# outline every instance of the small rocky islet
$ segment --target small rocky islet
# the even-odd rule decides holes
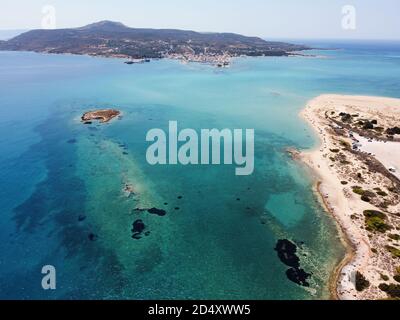
[[[300,266],[300,260],[298,256],[296,254],[297,250],[297,246],[293,243],[286,239],[282,239],[284,240],[278,240],[275,249],[281,262],[290,267],[297,268],[301,267]]]
[[[300,268],[291,268],[286,271],[286,274],[288,278],[288,279],[295,283],[305,287],[309,287],[310,285],[307,281],[307,279],[311,277],[311,274],[307,273],[307,272]]]
[[[280,239],[277,243],[275,249],[281,262],[290,267],[286,272],[286,275],[289,280],[299,285],[306,287],[311,286],[307,280],[311,277],[311,274],[307,272],[300,267],[300,260],[297,254],[297,247],[294,243],[289,240],[285,239]]]
[[[140,219],[136,220],[135,220],[132,225],[132,238],[138,240],[142,238],[142,235],[146,228],[146,226],[142,220]],[[146,236],[150,234],[149,232],[145,232],[145,234]]]
[[[98,237],[97,235],[93,233],[89,233],[88,235],[88,239],[91,241],[95,241],[99,238]]]
[[[148,213],[160,216],[165,216],[167,212],[165,210],[156,208],[150,208],[152,209],[147,209],[147,211]]]
[[[139,240],[142,238],[143,234],[146,236],[150,236],[150,231],[146,230],[148,228],[145,224],[142,219],[138,219],[133,222],[131,231],[132,233],[132,239]],[[140,212],[146,212],[146,211],[151,214],[159,216],[165,216],[167,212],[164,210],[156,208],[144,209],[137,208],[133,211]]]
[[[133,222],[131,231],[132,233],[132,238],[136,240],[137,240],[141,239],[143,235],[148,236],[150,235],[150,231],[147,230],[147,226],[144,223],[142,219],[138,219]],[[131,211],[134,213],[139,213],[146,212],[152,215],[155,215],[161,217],[165,216],[168,212],[166,210],[154,207],[150,208],[136,208]],[[182,201],[183,197],[183,196],[178,194],[177,199]],[[164,206],[168,206],[168,202],[163,202]],[[174,207],[175,210],[180,210],[180,207]],[[127,185],[126,183],[124,191],[126,191],[126,187]],[[129,186],[133,188],[133,187],[129,185]]]
[[[114,118],[120,115],[120,111],[113,109],[102,109],[98,110],[90,111],[84,113],[81,118],[81,121],[85,124],[92,124],[92,121],[97,120],[101,123],[106,123],[110,121]]]

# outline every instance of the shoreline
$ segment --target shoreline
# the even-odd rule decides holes
[[[227,57],[229,65],[224,65],[218,66],[222,63],[218,58],[222,56],[215,56],[218,59],[206,61],[194,60],[186,59],[181,57],[179,58],[170,56],[166,56],[154,58],[139,58],[142,59],[147,59],[151,61],[166,60],[173,61],[177,61],[184,64],[191,63],[196,64],[207,65],[216,67],[221,67],[226,68],[236,60],[238,59],[255,58],[322,58],[326,58],[323,56],[319,56],[312,54],[304,54],[300,53],[314,50],[323,50],[325,49],[313,48],[305,49],[300,52],[295,51],[289,52],[285,55],[262,55],[258,56],[244,55],[234,56],[234,55]],[[72,53],[66,52],[60,53],[41,51],[13,50],[0,50],[0,52],[11,53],[32,53],[44,55],[59,56],[71,56],[106,59],[119,60],[125,63],[134,59],[130,56],[124,55],[103,55],[99,54],[79,53]],[[136,64],[141,64],[139,63],[133,63]]]
[[[318,140],[317,144],[313,148],[306,151],[299,151],[297,159],[311,171],[313,176],[313,185],[312,190],[318,201],[327,214],[329,214],[334,220],[340,241],[344,247],[345,251],[345,254],[335,266],[329,278],[328,284],[331,300],[341,300],[338,291],[338,284],[340,279],[340,275],[344,267],[352,262],[355,257],[356,249],[349,236],[343,228],[338,218],[333,210],[331,210],[329,202],[324,196],[321,186],[323,182],[322,178],[311,164],[304,159],[304,153],[318,153],[323,145],[323,139],[319,136],[318,131],[304,114],[304,109],[302,109],[299,115],[301,119],[307,123],[313,128],[315,135]]]
[[[381,261],[387,262],[387,257],[379,259],[375,257],[374,253],[377,249],[372,247],[372,243],[381,251],[385,251],[385,244],[371,240],[372,236],[364,228],[364,217],[360,215],[355,223],[354,216],[367,210],[382,210],[378,205],[361,201],[349,189],[350,183],[344,180],[349,178],[352,184],[352,177],[343,175],[343,165],[333,164],[332,150],[341,154],[345,154],[348,158],[355,157],[352,161],[345,161],[358,169],[364,164],[350,148],[343,148],[340,152],[338,147],[346,139],[346,135],[338,136],[332,128],[332,124],[327,113],[339,113],[339,109],[344,106],[353,111],[359,106],[363,108],[367,105],[385,105],[385,113],[388,104],[396,104],[400,113],[400,100],[388,98],[330,95],[323,95],[307,102],[306,106],[300,113],[300,118],[310,125],[316,134],[318,141],[315,147],[310,150],[292,151],[293,158],[304,164],[311,170],[314,177],[313,191],[326,212],[334,218],[339,233],[339,237],[347,252],[334,269],[328,283],[332,300],[377,299],[386,298],[384,292],[378,289],[381,282],[379,274],[392,275],[395,263],[386,265]],[[369,281],[369,287],[360,291],[355,289],[355,275],[361,271]],[[379,185],[382,189],[387,186],[387,178],[383,177]],[[395,202],[392,211],[396,212],[400,206]],[[384,122],[380,117],[378,122]],[[378,112],[373,115],[378,117]],[[393,222],[398,222],[397,217]],[[382,178],[375,173],[376,177]],[[385,252],[381,255],[388,255]]]
[[[324,210],[334,218],[335,223],[339,236],[340,241],[344,246],[346,252],[343,257],[336,265],[332,273],[329,278],[329,288],[331,300],[340,300],[338,292],[338,284],[340,277],[341,272],[344,267],[349,264],[355,257],[355,253],[356,249],[348,236],[343,230],[339,222],[335,216],[334,212],[331,211],[328,204],[324,198],[320,189],[321,181],[314,181],[315,188],[313,191],[317,196]]]
[[[312,191],[325,212],[326,214],[330,215],[334,222],[338,233],[338,237],[345,249],[345,253],[342,258],[338,261],[329,277],[328,285],[330,297],[330,300],[341,300],[338,291],[338,285],[342,269],[353,261],[356,249],[352,243],[350,238],[341,225],[339,220],[335,213],[331,209],[320,188],[322,183],[321,178],[317,171],[308,163],[304,159],[302,153],[305,151],[301,151],[290,149],[288,151],[292,158],[300,164],[305,166],[311,173],[313,182],[312,187]],[[316,147],[305,152],[316,152],[320,149]]]

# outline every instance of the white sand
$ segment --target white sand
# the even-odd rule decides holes
[[[388,169],[392,167],[396,170],[393,174],[400,179],[400,143],[396,142],[386,141],[388,142],[374,140],[373,139],[371,143],[367,138],[354,134],[354,137],[359,140],[361,145],[360,150],[364,152],[373,154],[376,159],[378,160]]]
[[[358,181],[354,181],[357,171],[362,171],[364,166],[355,156],[348,152],[341,151],[349,162],[347,167],[331,160],[334,154],[331,150],[340,148],[340,139],[335,135],[330,127],[331,123],[325,116],[327,112],[347,112],[352,114],[362,112],[374,117],[382,124],[389,126],[396,124],[400,118],[400,100],[387,98],[334,95],[323,95],[309,102],[306,108],[301,112],[301,116],[311,124],[319,136],[321,143],[315,150],[301,153],[301,159],[313,169],[320,183],[319,190],[323,203],[335,218],[349,245],[349,251],[345,261],[345,265],[340,268],[335,278],[337,282],[335,296],[341,299],[369,299],[386,298],[386,294],[377,288],[381,282],[380,273],[389,275],[393,273],[394,264],[384,247],[388,238],[369,239],[368,233],[364,228],[364,218],[362,214],[364,210],[373,209],[379,210],[371,204],[360,200],[360,196],[352,192],[351,185],[357,185]],[[360,139],[364,151],[376,154],[376,158],[387,167],[393,166],[400,169],[400,143],[396,142],[386,143],[380,142],[370,143]],[[369,188],[379,187],[383,188],[387,186],[388,180],[383,177],[366,172],[363,187]],[[355,291],[354,278],[356,271],[360,271],[372,284],[367,290],[361,292]],[[378,255],[374,255],[371,250],[372,244],[380,250]],[[348,182],[347,186],[342,184],[343,180]],[[354,220],[354,214],[358,214],[358,218]],[[350,138],[347,142],[351,143]]]

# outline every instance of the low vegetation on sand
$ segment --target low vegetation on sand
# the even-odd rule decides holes
[[[392,227],[385,222],[386,218],[385,214],[379,211],[373,210],[367,210],[363,212],[365,217],[366,230],[370,231],[371,232],[377,232],[384,233],[387,231],[392,229]]]
[[[395,258],[400,258],[400,249],[394,247],[389,245],[387,245],[386,248],[392,255]]]
[[[355,278],[355,282],[356,290],[360,292],[366,289],[370,286],[370,282],[358,271],[357,270]]]
[[[383,283],[379,285],[379,289],[380,289],[385,292],[392,298],[400,299],[400,285],[396,284],[389,284]]]

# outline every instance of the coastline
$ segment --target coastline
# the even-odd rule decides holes
[[[224,56],[212,56],[200,59],[199,58],[189,59],[182,56],[178,57],[174,56],[164,56],[156,58],[149,58],[137,59],[140,60],[148,59],[150,62],[160,60],[178,61],[183,64],[195,64],[206,65],[218,68],[229,68],[237,59],[256,58],[327,58],[324,56],[320,56],[312,54],[302,54],[301,52],[305,52],[313,50],[321,50],[319,49],[312,48],[308,49],[305,49],[300,52],[288,52],[286,55],[262,55],[258,56],[242,55],[236,56],[232,55]],[[94,58],[118,60],[126,64],[130,64],[132,63],[126,63],[132,61],[132,57],[127,55],[113,55],[82,53],[75,53],[65,52],[61,53],[44,51],[22,50],[0,50],[0,52],[11,53],[19,52],[22,53],[33,53],[42,55],[59,56],[72,56]],[[139,61],[131,64],[141,64]]]
[[[351,263],[355,256],[356,249],[351,242],[350,238],[348,236],[343,230],[334,214],[330,209],[328,204],[324,198],[320,188],[321,181],[315,181],[315,185],[314,192],[317,196],[320,203],[327,213],[334,217],[336,226],[339,234],[339,238],[342,244],[344,245],[346,252],[342,259],[338,262],[329,278],[329,286],[330,296],[332,300],[340,300],[340,298],[337,290],[341,272],[343,268],[347,265]]]
[[[338,285],[340,278],[340,273],[345,266],[351,263],[355,256],[356,249],[352,243],[350,238],[341,225],[340,221],[333,210],[331,210],[329,202],[324,196],[321,187],[323,181],[321,181],[322,178],[312,164],[304,158],[304,154],[318,154],[323,144],[323,139],[319,136],[318,131],[310,120],[304,114],[304,109],[299,114],[300,118],[312,127],[318,140],[316,146],[306,151],[296,151],[296,159],[307,166],[308,169],[310,169],[313,176],[313,192],[324,210],[328,214],[333,218],[339,235],[339,239],[346,251],[342,259],[338,262],[329,278],[329,283],[328,283],[331,300],[341,300],[338,291]]]
[[[340,108],[344,106],[348,109],[357,109],[357,105],[363,108],[367,105],[384,105],[387,112],[387,104],[396,104],[400,108],[400,100],[387,98],[371,97],[363,97],[332,95],[322,95],[308,102],[306,106],[300,113],[300,117],[314,129],[319,141],[313,149],[292,152],[294,158],[305,164],[313,173],[315,181],[313,189],[324,209],[334,218],[337,225],[341,242],[344,244],[346,251],[345,255],[335,268],[330,278],[329,286],[332,299],[346,300],[363,299],[376,299],[387,298],[385,293],[377,288],[381,283],[379,274],[393,274],[394,265],[384,265],[374,254],[370,237],[364,229],[364,223],[355,223],[354,217],[356,213],[380,209],[379,206],[362,201],[351,192],[347,181],[343,181],[343,172],[333,164],[331,151],[339,145],[346,137],[338,137],[334,131],[327,112],[338,113]],[[361,271],[369,280],[369,288],[359,291],[355,289],[355,275]],[[362,167],[363,163],[356,157],[350,162],[357,168]],[[352,150],[342,151],[352,157]],[[398,208],[398,203],[393,206],[395,212]],[[356,218],[360,221],[364,220],[362,216]],[[387,185],[379,184],[382,188]],[[382,260],[387,260],[386,255]],[[374,114],[378,119],[378,114]],[[378,121],[383,121],[380,117]]]
[[[338,234],[339,241],[341,242],[345,249],[345,254],[335,266],[333,271],[329,277],[328,285],[330,296],[330,300],[341,300],[341,299],[338,293],[338,285],[340,278],[340,273],[345,266],[351,263],[354,258],[356,249],[352,243],[348,235],[341,225],[339,220],[334,211],[331,210],[329,203],[326,198],[325,198],[321,189],[321,183],[322,185],[321,177],[312,165],[304,159],[304,153],[314,153],[318,152],[321,144],[321,139],[317,136],[318,142],[317,146],[307,151],[300,151],[296,149],[287,150],[294,160],[305,166],[310,172],[313,180],[312,191],[325,212],[333,218]],[[308,122],[304,117],[300,117],[305,121]]]

